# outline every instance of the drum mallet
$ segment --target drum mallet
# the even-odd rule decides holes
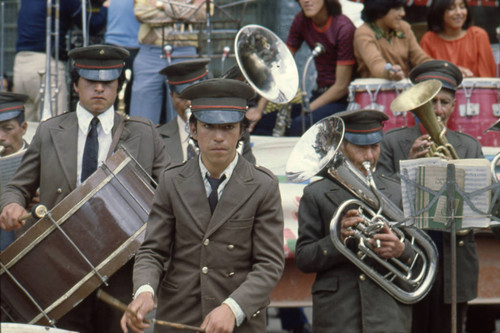
[[[39,219],[44,217],[47,213],[48,212],[46,206],[42,204],[37,204],[33,206],[31,210],[31,213],[24,215],[18,218],[18,222],[22,222],[32,217],[38,218]]]
[[[122,311],[127,312],[137,317],[137,313],[129,309],[126,304],[123,303],[117,299],[105,292],[101,288],[97,292],[97,297],[106,303]],[[205,332],[205,329],[198,327],[176,323],[165,321],[160,320],[152,319],[151,322],[155,324],[155,325],[166,326],[183,330],[188,330],[200,332]],[[150,324],[150,321],[144,318],[144,323]]]

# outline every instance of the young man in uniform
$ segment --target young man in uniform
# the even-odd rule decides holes
[[[237,153],[236,148],[248,123],[245,117],[247,101],[255,93],[247,84],[234,80],[213,79],[197,83],[183,90],[182,97],[191,101],[190,131],[200,150],[199,156],[167,169],[162,175],[148,223],[145,240],[138,252],[134,269],[134,300],[128,308],[136,313],[137,317],[128,312],[122,318],[122,330],[128,333],[128,327],[137,333],[147,327],[143,322],[144,316],[153,309],[155,296],[158,300],[156,319],[203,327],[208,332],[266,332],[265,308],[269,303],[269,296],[281,276],[284,266],[283,237],[283,216],[277,179],[271,172],[248,162]],[[176,329],[155,325],[155,332],[176,332]],[[168,269],[163,272],[164,264],[168,261]]]

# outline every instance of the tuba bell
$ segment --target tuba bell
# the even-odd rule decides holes
[[[407,304],[413,304],[422,299],[429,291],[435,278],[437,265],[437,249],[429,236],[420,230],[410,226],[397,226],[404,218],[403,212],[382,193],[377,189],[372,177],[369,163],[365,162],[364,166],[370,176],[366,177],[352,165],[340,149],[344,134],[344,124],[342,118],[331,116],[320,121],[307,130],[295,146],[287,162],[286,175],[291,181],[302,182],[317,175],[327,177],[342,186],[356,197],[341,204],[332,218],[330,225],[330,236],[335,247],[340,252],[376,283],[398,301]],[[404,263],[395,258],[383,259],[372,250],[371,239],[386,223],[402,242],[407,239],[415,254],[410,263]],[[355,227],[353,237],[342,242],[339,233],[339,223],[345,211],[353,208],[358,210],[364,218],[364,222]],[[354,249],[346,243],[355,241]]]
[[[230,68],[227,72],[222,75],[222,78],[237,79],[243,79],[251,85],[254,90],[268,101],[281,105],[277,115],[276,123],[273,132],[273,136],[283,136],[289,121],[290,108],[285,105],[290,102],[296,97],[299,83],[299,77],[297,67],[293,56],[284,42],[276,35],[268,29],[258,25],[246,25],[239,30],[235,38],[234,47],[237,64]]]
[[[458,159],[456,152],[451,144],[446,140],[446,128],[439,117],[435,115],[432,104],[432,100],[441,89],[442,85],[439,80],[427,80],[417,84],[403,92],[393,100],[390,107],[393,113],[398,113],[410,111],[417,117],[429,134],[433,142],[426,157],[440,157],[450,159]]]

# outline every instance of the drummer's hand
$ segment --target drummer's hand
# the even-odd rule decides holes
[[[391,69],[391,70],[388,71],[389,79],[391,80],[398,81],[404,79],[405,77],[404,73],[399,65],[393,65]]]
[[[408,159],[414,159],[424,157],[427,152],[429,151],[429,147],[431,146],[431,140],[429,135],[425,134],[417,138],[410,149]]]
[[[345,215],[342,218],[341,222],[340,239],[343,243],[346,238],[354,235],[354,231],[352,229],[359,223],[363,222],[363,218],[359,213],[359,211],[355,209],[350,209],[352,210],[347,211]]]
[[[26,220],[22,221],[17,221],[20,217],[28,214],[24,207],[23,207],[17,203],[11,203],[6,205],[2,211],[0,215],[0,228],[7,231],[16,230],[20,228],[25,224]]]
[[[230,307],[226,304],[222,304],[216,308],[211,311],[205,318],[203,322],[200,327],[205,329],[206,333],[218,332],[225,333],[229,333],[233,332],[235,324],[235,316]]]
[[[374,245],[373,251],[379,256],[385,259],[395,258],[399,258],[403,253],[405,248],[405,244],[401,242],[399,238],[391,231],[387,224],[385,224],[383,229],[378,233],[374,235],[372,240],[372,245]]]
[[[150,327],[150,325],[144,322],[145,315],[154,309],[154,302],[152,294],[149,292],[140,293],[129,305],[127,308],[138,315],[136,316],[130,312],[125,312],[120,322],[122,329],[124,333],[129,333],[127,327],[131,328],[133,332],[139,333],[143,333],[143,330]]]
[[[458,67],[460,70],[464,78],[465,77],[472,77],[474,76],[473,72],[469,69],[464,67],[458,66]]]

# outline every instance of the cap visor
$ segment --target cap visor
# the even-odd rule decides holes
[[[10,120],[15,118],[23,111],[18,110],[14,110],[12,111],[4,112],[0,113],[0,122]]]
[[[244,119],[245,113],[237,111],[228,111],[215,110],[211,111],[192,111],[195,118],[202,122],[209,124],[216,124],[237,123]]]
[[[346,132],[344,135],[345,139],[351,143],[361,146],[370,145],[378,143],[382,140],[383,136],[382,130],[377,132],[366,134],[362,134],[352,133]]]
[[[117,69],[98,70],[92,69],[78,69],[78,72],[80,76],[88,80],[95,81],[111,81],[119,78],[123,69],[119,68]]]

